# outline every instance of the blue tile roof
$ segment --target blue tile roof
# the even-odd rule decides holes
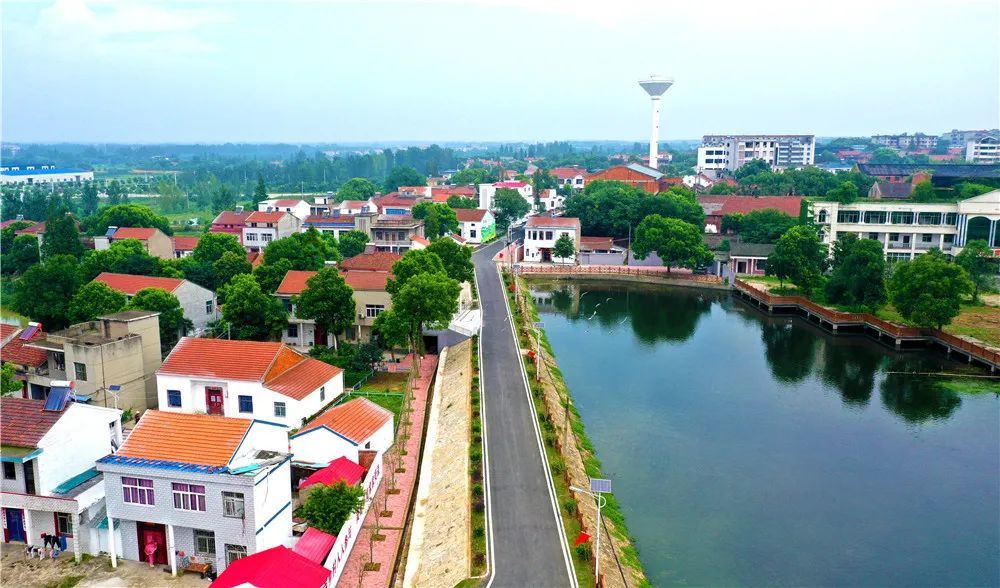
[[[141,467],[210,474],[223,473],[228,471],[228,466],[210,466],[163,460],[151,459],[128,457],[114,454],[105,457],[98,460],[98,463],[105,463],[130,466]]]
[[[83,472],[68,479],[52,490],[53,493],[60,494],[67,494],[75,488],[99,475],[99,473],[94,467]]]
[[[91,170],[67,168],[53,168],[51,169],[17,170],[0,171],[0,175],[13,176],[40,175],[53,174],[84,173]]]

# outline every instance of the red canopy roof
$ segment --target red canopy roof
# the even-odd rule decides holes
[[[345,456],[342,456],[333,461],[326,467],[312,474],[304,480],[300,482],[299,488],[302,489],[315,484],[331,485],[342,481],[351,486],[358,484],[363,478],[365,473],[365,469]]]
[[[295,545],[293,551],[319,564],[323,564],[336,541],[337,537],[312,527],[309,527]]]
[[[223,573],[211,584],[211,588],[233,588],[246,585],[262,588],[320,588],[325,586],[331,574],[331,571],[305,557],[283,546],[277,546],[231,562]]]

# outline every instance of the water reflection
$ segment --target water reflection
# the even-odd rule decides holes
[[[771,372],[777,380],[786,383],[800,382],[812,372],[816,357],[817,339],[814,334],[794,324],[790,318],[764,320],[761,331],[761,337],[764,344],[764,353]]]
[[[890,374],[885,378],[880,387],[882,401],[885,407],[909,423],[918,424],[933,420],[944,420],[950,418],[961,404],[961,399],[957,393],[943,388],[931,378],[904,374]]]
[[[845,404],[866,407],[874,390],[876,375],[885,358],[886,350],[873,348],[858,338],[854,337],[838,340],[829,337],[823,341],[823,363],[819,374],[823,381],[837,388]]]

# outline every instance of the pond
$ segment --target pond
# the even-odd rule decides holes
[[[796,318],[767,315],[718,291],[623,284],[536,282],[531,288],[556,357],[625,516],[653,585],[908,586],[997,585],[1000,580],[1000,397],[996,394],[957,394],[940,388],[932,379],[893,372],[955,371],[969,368],[933,351],[897,352],[863,336],[833,336]]]

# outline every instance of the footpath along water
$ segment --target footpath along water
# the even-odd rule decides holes
[[[995,394],[957,394],[940,389],[932,380],[888,373],[963,369],[964,365],[925,350],[899,353],[860,336],[835,337],[791,317],[769,317],[721,292],[598,282],[533,282],[532,288],[548,337],[606,473],[611,479],[653,585],[861,585],[902,586],[997,585],[1000,542],[1000,397]]]

